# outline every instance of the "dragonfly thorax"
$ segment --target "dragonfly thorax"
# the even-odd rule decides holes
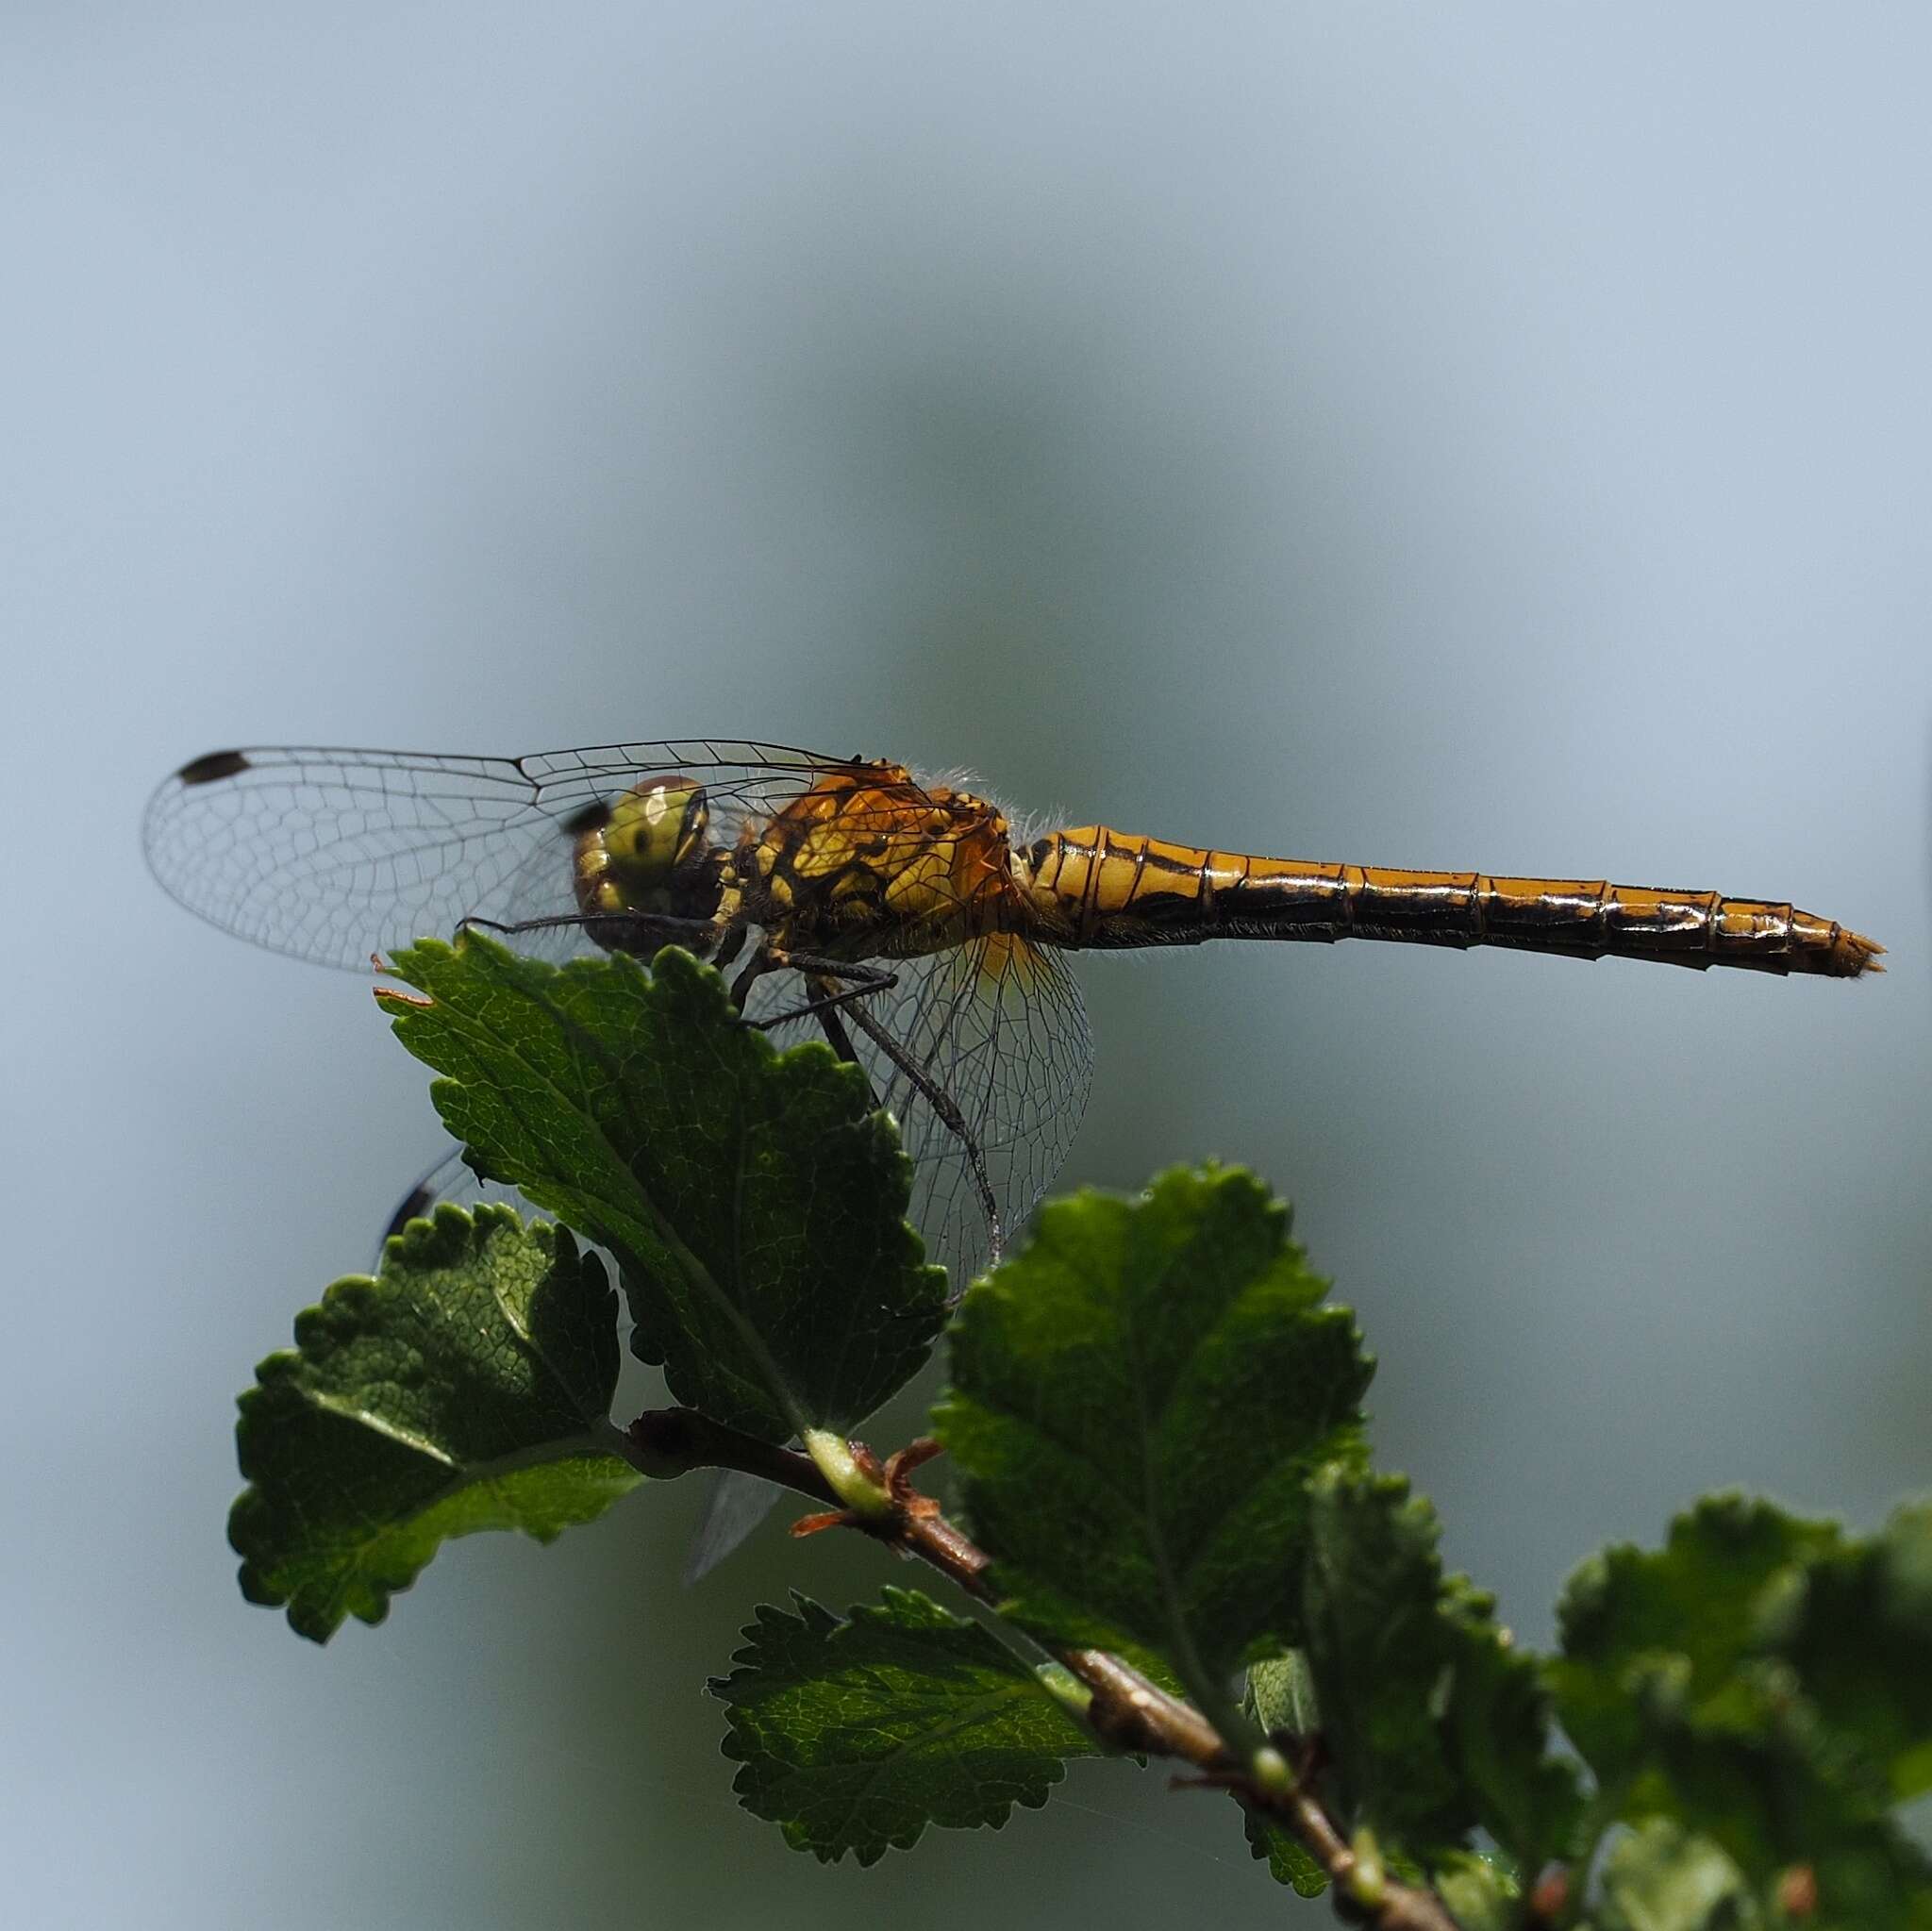
[[[914,957],[936,953],[993,932],[1011,930],[1024,910],[1012,879],[1007,822],[996,807],[963,791],[915,782],[902,767],[878,763],[825,775],[762,826],[748,829],[735,860],[746,916],[784,947],[840,958]]]
[[[722,895],[724,855],[709,843],[710,812],[705,788],[690,776],[672,774],[645,778],[612,802],[581,816],[575,825],[574,865],[575,898],[591,937],[606,949],[653,954],[670,938],[702,953],[708,946],[691,928],[714,919]]]

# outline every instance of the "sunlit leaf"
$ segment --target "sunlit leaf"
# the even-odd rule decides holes
[[[619,1257],[634,1320],[633,1350],[663,1370],[678,1401],[772,1441],[818,1426],[844,1432],[895,1391],[924,1360],[945,1314],[945,1281],[905,1220],[911,1173],[888,1116],[873,1110],[863,1075],[817,1043],[781,1053],[736,1018],[719,974],[672,948],[648,970],[625,955],[555,967],[471,936],[456,948],[425,941],[395,955],[392,969],[428,1000],[385,995],[399,1039],[442,1075],[432,1091],[442,1119],[480,1166]]]
[[[953,1329],[951,1389],[935,1414],[936,1429],[967,1476],[967,1510],[1024,1625],[1060,1641],[1094,1642],[1161,1662],[1192,1691],[1214,1695],[1242,1656],[1298,1640],[1310,1473],[1325,1461],[1361,1455],[1359,1402],[1372,1371],[1348,1311],[1323,1304],[1326,1289],[1288,1238],[1288,1213],[1243,1172],[1174,1170],[1136,1201],[1090,1192],[1048,1205],[1025,1251],[968,1292]]]

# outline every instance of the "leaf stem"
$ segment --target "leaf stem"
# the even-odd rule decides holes
[[[1121,1658],[1098,1648],[1054,1648],[1053,1656],[1091,1694],[1084,1719],[1103,1742],[1119,1751],[1180,1758],[1205,1773],[1205,1781],[1226,1790],[1246,1808],[1291,1829],[1329,1875],[1337,1903],[1361,1913],[1358,1859],[1341,1828],[1304,1782],[1254,1773],[1246,1759],[1246,1724],[1239,1737],[1227,1740],[1197,1706],[1166,1691]],[[991,1557],[929,1503],[875,1516],[854,1507],[814,1457],[728,1428],[691,1409],[647,1410],[625,1430],[625,1457],[646,1473],[661,1478],[705,1465],[739,1470],[844,1511],[848,1524],[924,1560],[977,1600],[996,1608],[1001,1601]],[[1432,1891],[1384,1880],[1376,1888],[1369,1922],[1382,1931],[1457,1931],[1453,1919]]]

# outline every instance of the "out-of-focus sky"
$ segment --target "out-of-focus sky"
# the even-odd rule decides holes
[[[10,1922],[46,1927],[750,1925],[1244,1923],[1293,1906],[1251,1867],[1229,1807],[1122,1766],[1089,1766],[1002,1834],[940,1835],[871,1873],[818,1869],[734,1808],[703,1683],[755,1605],[792,1581],[838,1606],[908,1577],[865,1548],[766,1539],[691,1593],[676,1582],[694,1484],[650,1492],[549,1551],[498,1538],[456,1547],[377,1628],[313,1650],[237,1595],[225,1545],[232,1394],[330,1277],[358,1268],[399,1189],[439,1143],[421,1081],[353,980],[251,952],[182,915],[144,875],[135,828],[149,787],[188,756],[240,741],[526,751],[618,739],[738,733],[973,770],[1022,807],[1282,856],[1607,876],[1796,900],[1890,945],[1887,978],[1854,986],[1389,947],[1231,948],[1091,963],[1097,1085],[1065,1179],[1130,1187],[1170,1160],[1216,1154],[1269,1175],[1384,1361],[1372,1395],[1381,1453],[1439,1502],[1449,1559],[1491,1585],[1530,1641],[1573,1563],[1607,1537],[1650,1538],[1698,1490],[1734,1482],[1868,1523],[1927,1478],[1932,1250],[1924,1102],[1932,1057],[1932,442],[1926,15],[1897,8],[608,6],[275,8],[14,5],[0,25],[0,621],[8,906],[0,1124],[10,1213],[0,1847]]]

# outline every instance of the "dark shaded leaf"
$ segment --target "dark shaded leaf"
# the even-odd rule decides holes
[[[392,1592],[408,1586],[445,1539],[483,1529],[518,1528],[542,1540],[598,1515],[641,1478],[617,1454],[607,1415],[617,1379],[616,1298],[596,1257],[578,1254],[568,1234],[489,1206],[471,1216],[448,1205],[390,1242],[379,1277],[341,1280],[295,1322],[296,1349],[269,1356],[241,1404],[237,1449],[249,1487],[233,1506],[229,1527],[245,1595],[267,1606],[285,1604],[298,1633],[324,1641],[347,1615],[380,1622]]]
[[[1552,1703],[1540,1658],[1518,1650],[1510,1632],[1495,1623],[1493,1597],[1454,1575],[1444,1585],[1441,1612],[1453,1628],[1452,1673],[1445,1691],[1440,1731],[1446,1755],[1473,1802],[1476,1822],[1502,1847],[1525,1880],[1532,1883],[1546,1861],[1574,1854],[1585,1801],[1573,1756],[1551,1754]]]
[[[1828,1548],[1765,1592],[1753,1634],[1761,1646],[1790,1663],[1806,1694],[1824,1723],[1872,1762],[1895,1800],[1913,1799],[1932,1788],[1932,1504],[1921,1503],[1898,1510],[1881,1534],[1866,1541]]]
[[[1249,1811],[1244,1814],[1245,1834],[1254,1858],[1266,1861],[1274,1880],[1290,1887],[1301,1897],[1315,1897],[1328,1888],[1328,1878],[1319,1863],[1290,1831]]]
[[[731,1708],[725,1754],[741,1763],[733,1787],[747,1810],[780,1824],[788,1843],[831,1862],[851,1852],[862,1866],[915,1842],[928,1824],[958,1828],[1003,1825],[1015,1803],[1037,1809],[1063,1773],[1063,1759],[1096,1753],[1092,1738],[1032,1671],[981,1625],[952,1616],[918,1592],[888,1588],[879,1605],[856,1606],[845,1621],[796,1593],[791,1613],[761,1606],[731,1675],[709,1686]]]
[[[1583,1565],[1572,1578],[1558,1609],[1563,1656],[1551,1666],[1564,1726],[1602,1779],[1613,1783],[1642,1756],[1644,1726],[1626,1680],[1631,1671],[1667,1658],[1691,1704],[1723,1687],[1751,1646],[1755,1619],[1768,1586],[1790,1567],[1836,1545],[1839,1532],[1829,1523],[1800,1521],[1767,1504],[1729,1494],[1708,1497],[1673,1523],[1666,1550],[1647,1553],[1628,1544],[1612,1547]]]
[[[1457,1633],[1441,1613],[1441,1578],[1434,1514],[1400,1476],[1372,1475],[1338,1467],[1322,1471],[1312,1485],[1312,1526],[1305,1592],[1305,1644],[1333,1771],[1329,1784],[1352,1827],[1365,1823],[1389,1845],[1426,1863],[1441,1851],[1461,1845],[1475,1822],[1474,1803],[1444,1749],[1438,1724],[1454,1664]]]
[[[1459,1578],[1441,1576],[1435,1513],[1399,1476],[1364,1474],[1338,1467],[1322,1471],[1313,1483],[1313,1532],[1307,1578],[1306,1646],[1338,1796],[1353,1824],[1367,1823],[1391,1850],[1433,1870],[1464,1846],[1476,1824],[1487,1828],[1517,1866],[1531,1874],[1571,1844],[1582,1801],[1571,1765],[1550,1756],[1548,1700],[1535,1662],[1518,1655],[1492,1619],[1492,1600]]]
[[[1869,1590],[1901,1555],[1908,1572],[1921,1530],[1909,1522],[1890,1555],[1844,1541],[1836,1528],[1731,1496],[1708,1499],[1674,1523],[1665,1550],[1613,1549],[1580,1570],[1561,1607],[1566,1654],[1550,1667],[1564,1724],[1601,1779],[1605,1807],[1634,1824],[1663,1819],[1722,1849],[1761,1900],[1800,1869],[1814,1898],[1806,1915],[1809,1925],[1862,1931],[1922,1931],[1932,1923],[1932,1868],[1890,1816],[1897,1782],[1912,1776],[1915,1686],[1900,1685],[1900,1708],[1888,1712],[1874,1677],[1848,1659],[1858,1640],[1856,1625],[1827,1629],[1812,1616],[1870,1607]],[[1910,1652],[1908,1607],[1874,1639],[1893,1664]],[[1799,1667],[1807,1656],[1821,1666],[1820,1701]]]

